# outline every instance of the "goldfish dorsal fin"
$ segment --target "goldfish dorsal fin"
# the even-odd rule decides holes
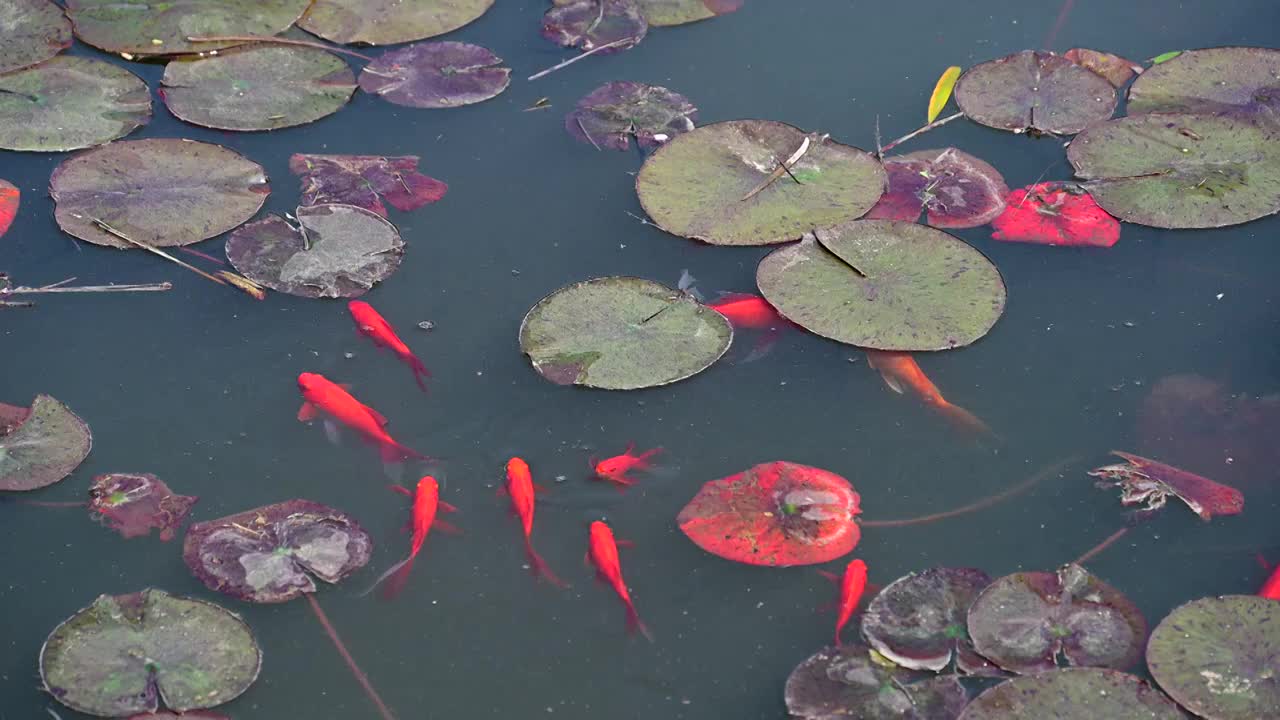
[[[904,394],[904,389],[898,379],[882,372],[881,374],[882,378],[888,387],[896,393],[899,394]]]
[[[310,402],[303,402],[297,414],[298,421],[303,422],[310,422],[314,420],[318,417],[319,411],[317,407]]]

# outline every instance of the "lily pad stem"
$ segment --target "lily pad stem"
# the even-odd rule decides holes
[[[879,154],[882,158],[884,153],[892,149],[900,144],[928,131],[939,127],[964,116],[964,112],[958,112],[954,114],[934,121],[893,141],[879,149]]]
[[[218,36],[187,36],[186,40],[190,42],[253,42],[289,45],[313,48],[352,56],[370,63],[374,58],[358,52],[343,48],[331,46],[316,42],[271,36],[243,35],[220,35]]]
[[[596,47],[590,50],[568,59],[554,66],[543,70],[528,77],[528,81],[533,81],[601,51],[622,45],[633,41],[633,38],[628,37],[613,41]]]
[[[1127,533],[1129,528],[1125,527],[1114,532],[1102,541],[1076,559],[1073,564],[1080,565],[1096,556]]]
[[[396,716],[384,702],[379,695],[366,675],[359,667],[341,639],[336,630],[319,604],[313,593],[304,593],[316,617],[333,643],[346,664],[377,709],[382,720],[396,720]]]

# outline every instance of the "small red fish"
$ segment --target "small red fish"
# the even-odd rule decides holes
[[[586,560],[595,566],[597,578],[611,586],[626,606],[628,631],[632,632],[639,631],[650,642],[654,641],[651,633],[639,617],[622,576],[616,542],[612,531],[604,522],[595,521],[590,525],[589,546]]]
[[[767,329],[781,326],[787,323],[772,305],[758,294],[725,294],[719,300],[706,304],[721,314],[735,327],[755,329]]]
[[[835,634],[835,643],[837,647],[841,646],[841,633],[857,608],[866,589],[868,569],[864,561],[860,559],[854,559],[849,562],[842,576],[838,578],[832,573],[822,572],[829,578],[840,583],[840,588],[837,608],[838,612]]]
[[[909,353],[866,350],[869,365],[880,373],[886,384],[895,392],[902,394],[908,387],[926,404],[932,407],[950,421],[965,430],[981,435],[994,436],[993,432],[983,421],[964,409],[945,400],[938,389],[924,373]]]
[[[308,422],[314,419],[321,413],[356,432],[366,441],[378,446],[385,462],[394,463],[410,458],[419,459],[430,459],[402,445],[391,437],[384,428],[388,421],[385,417],[355,399],[348,391],[319,374],[303,372],[298,377],[298,384],[305,401],[297,416],[300,421]]]
[[[501,492],[505,492],[510,497],[514,514],[520,519],[523,529],[527,554],[532,571],[537,576],[545,578],[554,585],[567,588],[567,584],[553,573],[533,547],[531,537],[535,506],[535,487],[528,464],[521,458],[513,457],[506,463],[506,486]]]
[[[1263,585],[1258,594],[1259,596],[1273,600],[1280,601],[1280,563],[1277,563],[1271,574]]]
[[[424,379],[432,375],[422,362],[401,339],[391,325],[368,303],[358,300],[353,300],[348,303],[348,309],[357,327],[357,331],[371,339],[377,347],[389,349],[403,362],[409,366],[420,389],[426,393],[427,389]]]
[[[457,528],[446,522],[436,520],[437,511],[457,512],[457,508],[448,503],[439,500],[439,488],[437,480],[431,476],[425,476],[418,481],[414,494],[409,527],[412,533],[411,551],[407,557],[384,572],[366,592],[366,594],[389,579],[388,583],[383,592],[383,597],[387,599],[393,598],[403,590],[414,560],[420,551],[430,530],[434,527],[439,527],[443,530],[457,532]],[[410,494],[407,489],[393,485],[393,489],[404,494]]]
[[[618,485],[622,489],[636,482],[627,475],[632,469],[645,470],[654,467],[647,459],[661,452],[662,448],[655,448],[639,454],[634,454],[635,447],[634,443],[630,443],[623,454],[609,458],[594,464],[594,472],[598,478],[612,482]]]

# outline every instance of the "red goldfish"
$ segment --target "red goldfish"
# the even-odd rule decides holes
[[[510,497],[514,514],[520,519],[524,533],[527,556],[534,574],[545,578],[553,584],[562,587],[567,587],[567,583],[558,578],[549,568],[534,548],[531,541],[531,533],[533,524],[535,504],[535,489],[528,464],[520,457],[513,457],[506,463],[506,484],[503,490]]]
[[[837,621],[835,633],[835,643],[837,647],[841,646],[841,633],[857,608],[866,588],[868,571],[865,562],[860,559],[854,559],[849,562],[842,576],[838,578],[833,574],[822,571],[825,576],[840,583],[840,588],[837,609]]]
[[[719,300],[706,305],[723,315],[734,327],[756,329],[768,329],[778,327],[787,322],[779,314],[775,308],[758,294],[724,294]]]
[[[425,392],[427,388],[424,379],[432,374],[401,339],[391,325],[368,303],[357,300],[348,302],[348,309],[357,327],[358,332],[370,338],[378,347],[390,349],[400,360],[409,366],[419,387]]]
[[[869,365],[880,373],[885,382],[893,391],[902,394],[905,388],[910,388],[923,402],[932,407],[949,420],[963,429],[982,435],[990,435],[994,434],[984,422],[966,410],[945,400],[937,388],[922,371],[911,355],[907,353],[866,350]]]
[[[438,526],[443,530],[458,531],[453,526],[443,521],[436,522],[436,515],[439,508],[449,512],[457,512],[456,508],[448,503],[439,500],[439,489],[437,480],[430,476],[425,476],[418,481],[414,494],[409,527],[412,533],[411,551],[407,557],[384,572],[366,592],[370,592],[384,581],[391,579],[382,595],[388,599],[396,596],[403,590],[413,563],[433,525]],[[392,487],[397,491],[409,495],[408,489],[397,486]]]
[[[1280,601],[1280,563],[1277,563],[1271,574],[1263,585],[1258,594],[1259,596],[1273,600]]]
[[[626,606],[628,631],[633,632],[638,631],[652,643],[653,637],[639,617],[622,576],[616,542],[612,531],[604,522],[594,521],[590,527],[589,546],[586,560],[595,566],[597,578],[611,586]]]
[[[623,454],[606,459],[594,464],[594,471],[598,478],[615,483],[622,489],[632,484],[636,481],[626,475],[633,469],[644,470],[654,466],[647,460],[654,455],[661,452],[662,448],[655,448],[639,454],[634,454],[635,444],[630,442]]]
[[[424,459],[428,458],[400,444],[389,435],[384,428],[388,421],[380,413],[361,403],[342,387],[332,382],[320,374],[303,372],[298,377],[298,384],[305,401],[298,414],[298,420],[305,422],[313,420],[318,414],[322,413],[359,434],[364,440],[378,446],[385,462],[392,463],[400,462],[407,458]]]

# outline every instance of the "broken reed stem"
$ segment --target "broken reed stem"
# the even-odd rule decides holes
[[[879,156],[882,158],[884,153],[892,149],[900,144],[928,131],[939,127],[964,116],[964,112],[957,112],[957,113],[934,121],[883,146],[879,151]]]
[[[372,57],[349,49],[331,46],[317,42],[270,36],[244,35],[220,35],[216,36],[187,36],[186,40],[190,42],[253,42],[290,45],[314,48],[349,55],[369,62],[374,61]],[[217,52],[215,51],[202,51],[206,52]]]
[[[265,298],[265,290],[249,279],[227,271],[219,271],[217,275],[213,275],[179,259],[168,253],[147,243],[133,239],[98,218],[90,218],[91,222],[101,230],[129,244],[153,253],[220,285],[231,285],[260,300]]]
[[[0,296],[24,294],[59,293],[98,293],[121,292],[158,292],[172,290],[172,284],[168,282],[143,284],[84,286],[61,287],[62,283],[69,282],[73,277],[52,285],[34,288],[22,286],[14,288],[10,288],[0,291]]]
[[[801,183],[791,172],[789,165],[794,165],[805,155],[812,145],[811,137],[806,135],[796,151],[785,161],[779,161],[779,167],[774,169],[766,179],[742,197],[739,202],[748,200],[761,192],[781,177],[784,173],[790,176],[797,184]],[[819,142],[825,141],[826,135],[819,137]]]
[[[1081,565],[1099,554],[1104,550],[1124,536],[1128,532],[1129,528],[1125,527],[1114,532],[1102,541],[1076,559],[1073,564]]]
[[[382,720],[396,720],[396,716],[383,701],[364,672],[358,666],[315,597],[315,593],[304,593],[316,617],[335,646],[340,655],[367,695],[376,707]]]
[[[632,38],[622,38],[605,44],[604,44],[566,60],[556,65],[536,73],[527,78],[528,81],[533,81],[572,64],[601,51],[622,45],[631,42]]]

